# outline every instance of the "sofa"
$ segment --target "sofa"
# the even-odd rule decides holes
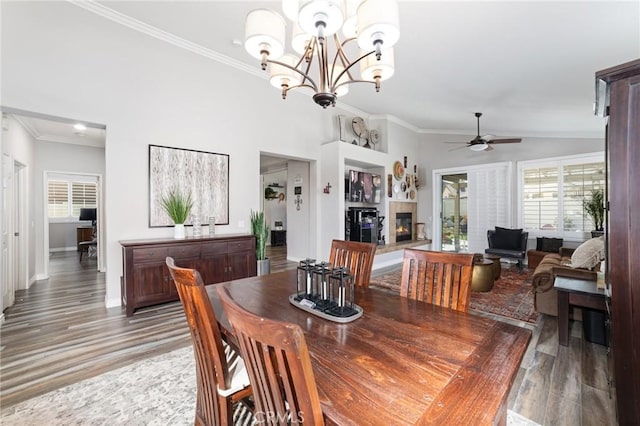
[[[588,240],[576,249],[561,247],[559,253],[550,253],[544,256],[533,273],[532,284],[534,291],[534,307],[537,312],[554,316],[558,316],[557,297],[557,291],[553,288],[555,276],[561,276],[596,281],[600,263],[604,258],[604,241],[601,237]],[[581,313],[576,309],[574,313],[574,319],[581,320]],[[574,262],[578,262],[582,267],[571,267]],[[577,250],[578,257],[574,255]]]
[[[561,247],[563,247],[563,238],[557,238],[537,237],[536,242],[536,248],[527,251],[527,265],[529,270],[535,270],[536,268],[545,256],[550,253],[559,253]]]

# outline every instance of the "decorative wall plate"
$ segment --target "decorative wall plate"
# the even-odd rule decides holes
[[[404,167],[403,167],[401,162],[397,160],[394,164],[393,169],[394,176],[396,180],[401,180],[404,174]]]
[[[400,191],[400,186],[397,184],[396,183],[393,187],[394,192],[397,193]]]
[[[416,190],[411,190],[410,193],[410,198],[411,200],[415,199],[416,194],[415,191]]]
[[[407,190],[407,186],[405,182],[401,182],[400,187],[402,192],[405,192]]]

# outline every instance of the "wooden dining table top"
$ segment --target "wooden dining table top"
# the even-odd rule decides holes
[[[350,323],[340,324],[317,317],[290,304],[287,296],[296,292],[296,269],[268,275],[237,280],[221,284],[228,288],[234,300],[250,312],[264,317],[297,324],[302,328],[309,350],[322,408],[327,424],[350,425],[395,425],[418,424],[460,425],[504,424],[506,420],[506,400],[531,336],[531,331],[510,324],[401,297],[396,293],[376,288],[356,288],[355,302],[364,309],[364,316]],[[216,292],[216,285],[211,285],[207,290],[223,332],[233,339],[233,335]]]

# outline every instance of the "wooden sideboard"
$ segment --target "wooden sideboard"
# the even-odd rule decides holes
[[[148,239],[119,241],[123,248],[123,276],[121,282],[122,305],[126,307],[126,315],[131,316],[139,308],[180,299],[165,263],[166,256],[174,258],[177,266],[195,269],[199,271],[205,284],[207,285],[256,275],[257,268],[254,235],[240,234],[180,239]]]

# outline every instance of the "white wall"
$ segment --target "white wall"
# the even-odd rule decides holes
[[[316,253],[311,243],[311,226],[312,196],[317,194],[311,192],[311,188],[315,188],[311,180],[310,166],[308,162],[289,160],[287,164],[287,173],[288,177],[286,190],[287,194],[286,206],[287,224],[287,259],[298,261],[307,258],[314,258]],[[295,202],[298,197],[295,193],[295,187],[301,187],[302,193],[300,196],[302,202],[299,206],[299,211]]]
[[[30,135],[13,117],[8,115],[5,119],[5,126],[7,130],[2,132],[2,152],[7,153],[11,156],[13,161],[17,161],[26,166],[26,196],[29,201],[26,214],[27,218],[27,236],[26,240],[28,245],[27,254],[29,259],[27,271],[27,277],[30,284],[36,279],[36,236],[34,186],[35,176],[35,141]],[[20,283],[20,288],[24,288],[23,283]]]
[[[148,228],[148,144],[154,144],[230,154],[230,225],[217,227],[219,233],[249,232],[249,211],[260,207],[259,160],[260,151],[300,158],[317,159],[320,143],[335,138],[335,115],[342,112],[338,108],[322,110],[305,95],[292,93],[285,102],[265,80],[170,45],[104,19],[65,2],[2,2],[2,105],[64,117],[72,117],[106,125],[106,210],[107,302],[109,306],[119,305],[122,262],[119,240],[172,236],[171,228]],[[300,240],[299,258],[314,254],[308,241]],[[315,209],[314,193],[306,189],[304,209]],[[293,234],[292,224],[289,218],[289,230]]]

